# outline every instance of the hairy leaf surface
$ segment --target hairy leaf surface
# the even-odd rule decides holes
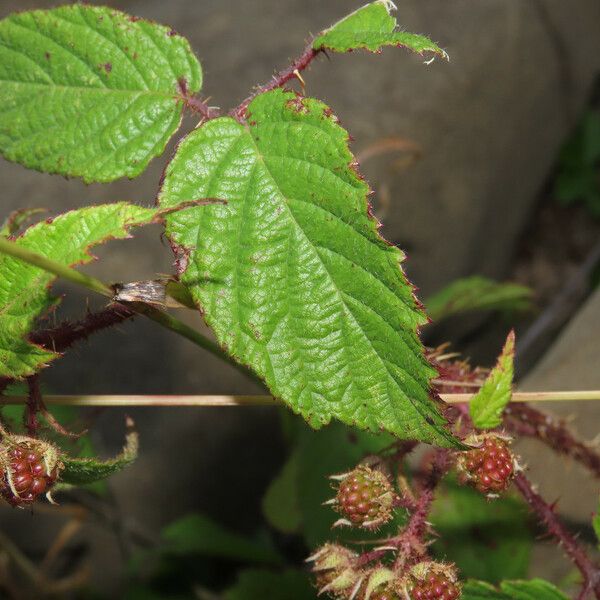
[[[277,90],[259,96],[249,105],[247,126],[227,117],[209,121],[185,138],[168,168],[160,196],[162,206],[168,207],[187,199],[220,198],[227,203],[187,209],[167,217],[167,234],[182,253],[183,278],[221,344],[240,362],[250,365],[267,383],[272,391],[317,428],[334,418],[374,431],[387,430],[403,438],[418,439],[447,446],[456,445],[429,394],[429,379],[435,374],[425,359],[417,330],[426,320],[400,267],[404,255],[379,236],[375,220],[369,216],[367,204],[368,186],[357,172],[348,145],[348,135],[323,103]]]
[[[20,378],[33,374],[58,355],[28,342],[24,338],[31,329],[36,318],[57,301],[49,294],[48,287],[55,279],[54,275],[8,255],[0,254],[0,377]],[[89,247],[113,238],[125,238],[129,227],[146,223],[154,219],[158,211],[123,203],[116,203],[84,208],[66,213],[52,220],[41,222],[31,227],[21,236],[16,239],[15,243],[37,253],[69,266],[88,262],[93,258],[88,252]]]
[[[186,40],[168,28],[104,7],[75,4],[52,9],[17,13],[0,21],[0,152],[8,159],[45,172],[81,177],[86,181],[107,182],[123,176],[134,177],[141,173],[152,158],[162,153],[168,140],[180,124],[185,94],[198,92],[202,81],[201,69]]]
[[[383,46],[394,46],[403,47],[422,55],[427,51],[447,59],[447,54],[427,37],[402,31],[398,31],[396,19],[389,14],[396,7],[391,0],[378,0],[362,7],[338,22],[315,38],[313,45],[314,50],[324,49],[337,52],[346,52],[358,49],[365,49],[372,52],[379,52]]]
[[[514,372],[514,360],[515,338],[514,331],[511,331],[507,337],[505,344],[496,365],[492,370],[481,388],[469,403],[469,411],[474,425],[481,429],[491,429],[497,427],[501,424],[503,410],[510,401],[512,396],[512,387]]]

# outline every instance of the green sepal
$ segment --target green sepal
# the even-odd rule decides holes
[[[64,468],[61,473],[60,479],[62,483],[79,486],[93,483],[104,479],[122,470],[132,463],[138,457],[139,437],[134,427],[133,420],[127,416],[126,423],[126,441],[121,453],[112,459],[103,461],[96,458],[75,458],[64,455],[61,457]]]

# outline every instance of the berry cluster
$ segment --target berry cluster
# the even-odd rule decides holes
[[[350,524],[367,529],[375,529],[389,521],[392,517],[392,509],[394,498],[394,493],[388,478],[382,473],[367,466],[360,466],[342,478],[338,488],[335,503],[337,509]]]
[[[457,600],[461,595],[461,590],[459,585],[451,580],[442,573],[431,573],[425,580],[415,583],[410,591],[410,596],[411,600]]]
[[[480,447],[461,454],[458,463],[459,473],[461,480],[471,483],[477,490],[484,494],[494,495],[507,489],[514,475],[514,458],[508,446],[507,440],[495,435],[485,435]]]
[[[8,503],[15,506],[33,503],[41,494],[47,493],[57,479],[57,468],[47,473],[47,467],[42,454],[26,444],[19,444],[11,447],[7,452],[7,462],[0,485],[0,493]]]

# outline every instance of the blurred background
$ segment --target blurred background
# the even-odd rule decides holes
[[[399,0],[397,18],[404,29],[426,34],[449,52],[450,60],[424,65],[422,58],[389,48],[380,56],[357,53],[318,58],[305,75],[307,93],[328,103],[354,138],[353,149],[374,192],[372,199],[384,236],[407,252],[405,267],[425,303],[436,309],[441,322],[424,329],[425,342],[432,347],[447,341],[474,364],[492,364],[510,327],[517,330],[519,388],[531,390],[599,389],[600,290],[600,2],[591,0],[568,3],[557,0]],[[45,566],[48,577],[85,578],[86,597],[121,598],[176,597],[216,598],[209,590],[223,590],[234,584],[240,567],[281,564],[281,556],[300,565],[308,540],[319,541],[319,534],[303,538],[284,524],[267,534],[263,496],[289,456],[289,430],[300,427],[275,408],[201,409],[133,409],[143,443],[138,463],[96,492],[87,490],[61,499],[61,509],[35,508],[33,513],[0,507],[0,551],[15,543],[30,564]],[[172,26],[189,40],[204,66],[204,98],[227,110],[301,52],[307,38],[362,4],[360,0],[133,0],[101,3]],[[55,393],[253,393],[261,391],[232,368],[147,321],[135,320],[77,347],[42,376],[45,389]],[[85,205],[125,199],[151,206],[170,149],[136,180],[88,186],[0,161],[3,217],[16,208],[43,207],[54,213]],[[582,469],[550,456],[533,443],[520,446],[542,491],[551,499],[560,497],[559,512],[584,531],[598,500],[598,486]],[[88,271],[108,281],[137,281],[172,272],[172,255],[157,226],[135,232],[135,239],[110,243],[96,252],[100,258]],[[531,289],[490,303],[503,310],[468,311],[445,315],[444,297],[434,295],[459,279],[475,276],[514,282]],[[540,575],[557,582],[568,581],[572,571],[552,542],[541,542],[521,553],[518,574]],[[93,419],[92,442],[102,455],[117,452],[123,439],[123,411],[112,409],[83,416]],[[599,434],[600,407],[582,404],[550,407],[561,416],[574,416],[574,426],[587,439]],[[99,301],[60,284],[57,292],[69,294],[56,318],[80,316]],[[13,11],[54,6],[54,1],[0,0],[0,18]],[[237,555],[202,545],[226,533],[242,544]],[[506,541],[504,559],[521,543],[511,538]],[[202,327],[199,315],[180,315],[192,325]],[[195,125],[195,118],[186,117],[182,133]],[[173,544],[170,554],[159,549],[167,538]],[[6,561],[1,558],[0,579],[6,575]],[[324,454],[334,441],[322,440]]]

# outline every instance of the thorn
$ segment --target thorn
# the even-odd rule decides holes
[[[295,76],[299,81],[300,82],[303,94],[305,93],[306,84],[298,69],[295,69],[293,72]]]
[[[336,521],[332,526],[332,528],[336,528],[346,526],[351,526],[352,524],[349,520],[342,518]]]
[[[433,56],[428,60],[426,60],[425,59],[424,64],[428,66],[432,64],[435,60],[435,56]]]
[[[380,546],[373,548],[373,551],[396,551],[399,549],[395,546],[387,546],[383,545],[385,546]]]
[[[60,504],[56,502],[52,496],[52,492],[50,491],[48,491],[45,496],[48,502],[53,505],[57,506]]]
[[[305,562],[313,562],[315,561],[326,552],[326,548],[321,548],[306,559],[305,558]]]
[[[345,479],[349,474],[350,473],[342,473],[344,474],[331,475],[330,474],[329,479],[336,481],[341,481]]]
[[[349,600],[354,600],[360,589],[364,580],[364,574],[363,576],[359,578],[359,579],[355,585],[349,597]]]
[[[337,503],[337,499],[336,498],[332,498],[322,503],[323,506],[332,505],[336,504]]]

